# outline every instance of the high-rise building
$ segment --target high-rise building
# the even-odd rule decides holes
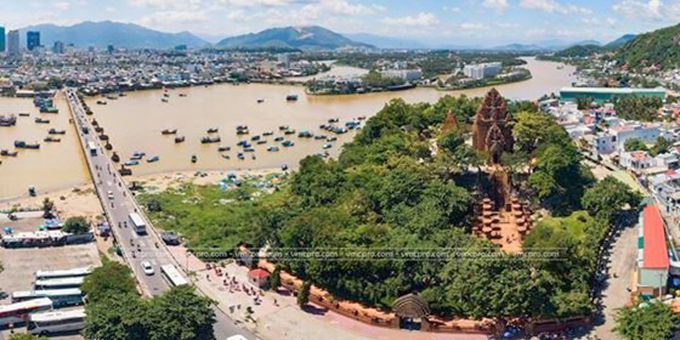
[[[502,63],[498,62],[493,62],[489,63],[477,64],[466,65],[463,70],[463,72],[467,77],[475,79],[481,79],[497,75],[502,69]]]
[[[55,41],[54,44],[53,48],[53,52],[56,54],[63,54],[64,52],[64,43],[60,41]]]
[[[6,48],[5,37],[5,28],[1,26],[0,27],[0,53],[2,53],[4,52]]]
[[[41,45],[40,42],[40,32],[36,31],[28,31],[27,34],[27,41],[26,46],[29,51],[33,51],[33,50]]]
[[[8,32],[7,37],[7,50],[9,55],[15,57],[20,55],[20,34],[18,30],[12,30]]]

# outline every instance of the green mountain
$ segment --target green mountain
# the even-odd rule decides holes
[[[294,27],[272,28],[264,30],[260,32],[226,38],[219,42],[216,46],[224,48],[285,48],[305,50],[331,50],[343,48],[375,48],[371,45],[357,42],[349,39],[339,34],[319,26],[308,26],[306,27]]]
[[[668,69],[680,67],[680,24],[673,26],[664,28],[654,31],[638,35],[633,39],[624,44],[616,53],[615,58],[629,67],[635,69],[653,65],[657,65],[664,69]]]
[[[604,45],[604,47],[608,49],[612,49],[612,50],[620,47],[627,43],[627,42],[632,40],[637,36],[634,34],[626,34],[615,40]]]
[[[586,57],[604,51],[604,48],[598,45],[576,45],[565,49],[556,53],[555,52],[555,57],[564,58],[571,58]]]
[[[134,24],[114,22],[110,21],[94,22],[87,21],[70,26],[59,26],[51,24],[44,24],[26,27],[20,30],[22,40],[26,39],[26,31],[39,31],[41,35],[41,44],[49,48],[53,45],[56,40],[82,48],[92,47],[104,48],[110,44],[120,48],[137,49],[142,48],[165,49],[184,44],[191,48],[208,47],[210,44],[188,32],[174,33],[167,33],[153,30]],[[21,41],[24,46],[26,41]]]

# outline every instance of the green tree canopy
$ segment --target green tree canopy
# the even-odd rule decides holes
[[[149,323],[148,315],[149,305],[147,301],[141,299],[133,293],[112,290],[110,295],[107,295],[86,305],[86,325],[82,332],[85,339],[92,340],[149,340],[149,333],[148,329]]]
[[[594,216],[601,216],[610,222],[617,212],[623,209],[627,205],[635,209],[640,203],[642,198],[640,193],[632,190],[629,186],[623,183],[611,176],[607,176],[586,191],[582,199],[583,207],[589,211]]]
[[[149,307],[148,314],[149,326],[149,340],[211,340],[215,339],[213,328],[216,318],[214,310],[212,309],[213,301],[207,298],[196,295],[194,289],[190,287],[182,286],[184,287],[176,287],[152,300]]]
[[[642,150],[643,151],[648,151],[646,144],[639,139],[637,138],[630,138],[625,141],[624,146],[624,151],[629,152]]]
[[[297,296],[297,302],[298,306],[303,307],[309,303],[309,299],[311,284],[311,282],[307,281],[305,281],[302,286]]]
[[[71,233],[76,235],[86,233],[91,231],[90,224],[85,217],[81,216],[77,216],[75,217],[71,217],[66,220],[62,229],[64,232]]]
[[[643,304],[621,309],[617,312],[616,319],[616,327],[613,329],[626,340],[651,340],[670,339],[678,326],[678,316],[673,313],[670,306],[658,301]]]
[[[121,294],[136,294],[136,287],[132,272],[129,268],[117,262],[108,260],[104,260],[102,266],[94,269],[92,273],[85,278],[82,288],[89,302],[97,302],[109,296]]]

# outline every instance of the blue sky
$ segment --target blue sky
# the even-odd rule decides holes
[[[71,24],[86,20],[110,20],[137,23],[151,28],[173,32],[187,30],[195,33],[222,37],[255,31],[274,26],[303,25],[317,24],[342,33],[368,32],[381,35],[456,45],[471,44],[489,46],[513,42],[542,42],[551,40],[572,41],[594,39],[606,42],[627,33],[640,33],[680,22],[680,0],[366,0],[0,0],[0,22],[10,29],[40,23]]]

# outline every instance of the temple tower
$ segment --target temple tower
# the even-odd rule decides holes
[[[489,164],[499,164],[503,152],[512,152],[513,140],[512,131],[509,125],[510,117],[507,111],[505,100],[494,87],[485,96],[478,110],[474,120],[473,131],[473,146],[477,151],[489,152]]]

